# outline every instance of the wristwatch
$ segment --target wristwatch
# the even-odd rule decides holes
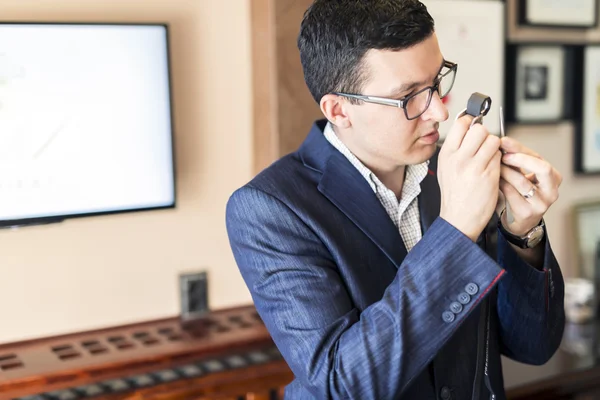
[[[503,210],[498,221],[498,226],[500,231],[503,235],[507,241],[513,244],[522,249],[533,248],[539,244],[543,239],[545,235],[545,225],[543,219],[541,220],[539,224],[523,236],[514,235],[505,229],[502,223],[502,215],[505,210]]]

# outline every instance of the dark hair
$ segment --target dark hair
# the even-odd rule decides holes
[[[326,93],[336,92],[359,93],[368,75],[363,64],[364,55],[372,49],[397,51],[411,47],[430,37],[434,30],[434,22],[425,5],[416,0],[315,0],[305,13],[301,24],[298,43],[305,81],[317,104]]]

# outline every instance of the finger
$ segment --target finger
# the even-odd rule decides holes
[[[526,175],[529,173],[526,171],[524,171],[520,168],[512,166],[509,166],[503,163],[503,165],[506,165],[507,167],[512,169],[524,175]],[[536,174],[530,173],[531,175],[535,175]]]
[[[480,148],[486,141],[490,137],[496,137],[491,135],[490,135],[486,128],[480,124],[476,124],[469,129],[463,139],[460,149],[461,154],[467,157],[474,157],[478,152]],[[499,148],[499,141],[498,139],[496,150]],[[489,153],[490,158],[493,154]],[[489,157],[486,161],[489,161]]]
[[[557,201],[559,196],[558,189],[562,181],[561,175],[554,169],[553,179],[554,185],[548,190],[539,190],[536,192],[536,196],[542,198],[546,205],[550,205]],[[535,186],[539,188],[539,182],[535,174],[531,173],[523,175]]]
[[[556,186],[554,180],[554,168],[547,161],[522,153],[516,153],[512,154],[505,154],[502,159],[502,163],[529,171],[530,171],[534,174],[539,183],[539,187],[543,190],[550,190]]]
[[[517,171],[510,167],[505,166],[501,166],[501,177],[511,185],[522,195],[527,193],[531,190],[534,185],[526,176]]]
[[[512,166],[509,166],[505,164],[509,169],[510,168],[527,177],[532,183],[537,184],[539,183],[534,173],[526,171],[520,168]]]
[[[525,146],[519,142],[515,139],[510,137],[503,137],[501,140],[501,149],[508,153],[524,153],[536,158],[543,159],[539,154]]]
[[[500,178],[500,190],[503,194],[507,202],[509,202],[514,215],[515,210],[518,210],[526,208],[531,207],[527,200],[521,195],[517,189],[505,180],[506,179]]]
[[[472,158],[486,169],[491,168],[497,168],[500,164],[502,154],[499,150],[499,138],[492,135],[488,135],[485,139],[483,143],[477,152]]]
[[[533,173],[525,173],[527,174],[523,174],[527,179],[535,185],[539,184],[539,182],[537,179],[536,175]],[[515,169],[512,167],[507,167],[513,169]]]
[[[489,172],[493,170],[494,169],[500,169],[497,167],[501,165],[501,159],[502,155],[501,151],[497,150],[496,151],[495,155],[494,153],[493,155],[489,161],[486,170]],[[499,172],[498,174],[498,179],[499,177]]]
[[[543,215],[546,211],[548,207],[542,197],[537,192],[531,197],[527,199],[523,197],[519,190],[512,185],[507,181],[501,177],[500,182],[500,189],[511,207],[513,214],[520,220],[528,220],[535,216]]]
[[[464,137],[469,129],[470,124],[473,119],[473,117],[469,115],[465,115],[454,122],[449,131],[445,139],[443,146],[454,152],[460,148]]]

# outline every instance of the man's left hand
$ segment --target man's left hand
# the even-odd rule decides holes
[[[502,158],[500,189],[509,205],[513,216],[513,221],[508,223],[505,212],[501,221],[506,229],[516,235],[523,236],[540,223],[547,210],[559,197],[558,189],[562,182],[562,176],[552,165],[538,154],[512,138],[504,137],[501,142],[501,149],[507,153]]]

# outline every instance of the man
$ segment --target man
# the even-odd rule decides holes
[[[286,399],[504,399],[501,353],[525,363],[543,364],[553,355],[561,340],[564,324],[562,276],[543,226],[543,215],[557,198],[561,176],[548,162],[513,139],[498,139],[466,115],[454,123],[440,151],[438,144],[438,124],[449,117],[441,98],[451,89],[457,66],[442,56],[431,18],[424,5],[415,0],[316,0],[304,16],[298,42],[306,83],[327,119],[316,122],[299,150],[280,159],[231,196],[227,209],[227,227],[234,256],[258,311],[295,377],[286,389]],[[497,226],[496,206],[510,205],[511,219],[503,212]]]

